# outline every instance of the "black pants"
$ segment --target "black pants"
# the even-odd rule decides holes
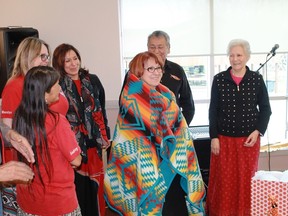
[[[188,212],[185,199],[186,194],[181,187],[180,182],[181,176],[178,174],[176,174],[175,178],[174,178],[168,191],[165,198],[165,202],[163,208],[162,215],[165,216],[188,216]]]
[[[98,204],[97,206],[98,200],[97,194],[98,190],[98,186],[97,183],[93,181],[87,176],[83,176],[75,172],[75,183],[77,196],[82,215],[83,216],[98,216]]]

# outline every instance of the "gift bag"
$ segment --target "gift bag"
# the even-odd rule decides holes
[[[282,182],[278,180],[274,181],[268,180],[263,180],[252,178],[251,197],[251,216],[288,216],[288,182]]]

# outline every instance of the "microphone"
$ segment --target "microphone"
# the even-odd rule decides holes
[[[277,44],[275,44],[274,47],[273,46],[271,50],[267,55],[267,57],[272,54],[274,56],[275,55],[275,51],[279,48],[279,45]]]

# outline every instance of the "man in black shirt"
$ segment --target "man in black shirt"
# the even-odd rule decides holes
[[[169,88],[175,95],[178,106],[180,107],[188,125],[190,124],[194,116],[195,112],[195,108],[192,93],[185,72],[181,66],[171,61],[167,60],[167,56],[170,52],[170,39],[169,35],[165,32],[161,31],[155,31],[148,36],[148,40],[147,45],[149,52],[152,52],[158,56],[164,63],[164,73],[162,78],[161,83]]]

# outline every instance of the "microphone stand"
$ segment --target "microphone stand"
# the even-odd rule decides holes
[[[260,66],[257,70],[256,72],[260,72],[259,71],[265,64],[267,64],[267,63],[270,59],[276,55],[276,52],[273,52],[271,56],[262,64],[260,64]]]
[[[271,170],[271,155],[270,148],[270,144],[268,141],[268,168],[270,172]],[[276,52],[273,52],[271,56],[262,64],[259,65],[261,66],[257,69],[256,73],[257,71],[259,74],[259,70],[266,64],[267,64],[267,63],[270,59],[276,55]],[[266,75],[266,80],[267,78],[267,73]],[[266,82],[268,85],[267,81]]]

